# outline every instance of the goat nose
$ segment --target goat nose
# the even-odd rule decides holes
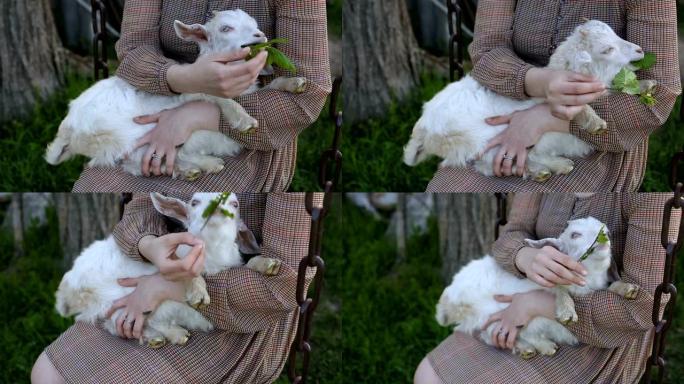
[[[255,33],[254,36],[255,37],[259,38],[264,37],[264,33],[260,33],[262,32],[258,33]]]
[[[641,48],[639,48],[635,51],[640,54],[644,53],[643,52],[643,49]]]

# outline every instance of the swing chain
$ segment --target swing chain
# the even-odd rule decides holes
[[[644,376],[645,383],[652,383],[651,371],[653,366],[657,366],[658,374],[658,383],[663,383],[666,369],[666,361],[664,355],[666,338],[666,334],[673,320],[675,303],[677,298],[677,289],[674,283],[674,276],[677,254],[684,244],[684,213],[680,218],[678,234],[675,241],[670,240],[669,236],[672,213],[675,209],[681,211],[684,206],[684,188],[682,183],[678,183],[675,188],[674,197],[667,201],[664,208],[661,235],[661,243],[666,253],[666,260],[662,283],[657,286],[654,295],[654,304],[652,314],[652,321],[655,328],[651,356],[647,361]],[[661,317],[660,310],[664,294],[669,295]]]
[[[106,21],[106,7],[102,0],[91,0],[91,6],[93,35],[93,49],[94,71],[94,77],[96,81],[109,76],[109,70],[107,64],[107,44]]]
[[[463,15],[461,0],[446,0],[448,13],[448,26],[450,39],[449,42],[449,51],[450,81],[453,82],[456,80],[455,73],[458,72],[458,78],[461,78],[464,74],[463,59],[464,61],[464,47],[462,21],[462,13]]]
[[[313,314],[318,305],[323,284],[323,278],[325,270],[325,264],[321,256],[323,228],[323,221],[330,209],[333,194],[328,192],[324,193],[322,206],[314,206],[314,193],[308,192],[305,197],[305,207],[311,218],[311,224],[308,254],[299,264],[297,279],[296,298],[299,308],[299,314],[297,331],[288,358],[288,375],[291,382],[305,384],[307,379],[310,356],[312,349],[310,342]],[[313,290],[311,298],[307,296],[306,273],[311,266],[316,268],[313,280]],[[302,360],[301,373],[297,374],[297,354],[301,354]]]
[[[496,214],[497,220],[495,226],[495,239],[499,239],[500,228],[507,224],[507,199],[508,193],[494,193],[497,200]]]
[[[338,186],[342,167],[342,154],[339,148],[340,144],[341,133],[343,122],[343,111],[338,109],[338,102],[342,81],[342,77],[337,77],[334,81],[330,99],[329,112],[329,117],[333,123],[334,127],[334,134],[332,146],[323,152],[320,159],[319,168],[319,184],[326,193],[332,192]],[[332,171],[328,174],[328,169],[332,162]]]

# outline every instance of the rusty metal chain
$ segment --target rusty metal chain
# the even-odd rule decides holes
[[[680,164],[684,163],[684,148],[682,151],[674,154],[671,161],[670,166],[669,184],[674,191],[677,183],[679,179]],[[684,110],[684,105],[681,109]]]
[[[456,80],[455,73],[458,72],[458,78],[461,78],[464,74],[464,69],[463,65],[464,57],[464,45],[462,23],[462,7],[461,0],[446,0],[448,13],[449,45],[449,53],[450,81],[452,82]]]
[[[333,83],[333,87],[330,99],[329,110],[329,116],[334,126],[334,134],[332,146],[328,149],[323,151],[319,164],[319,184],[323,190],[327,193],[334,191],[338,185],[341,173],[342,165],[342,154],[340,148],[341,133],[343,122],[343,111],[338,109],[338,101],[340,93],[342,81],[342,77],[337,77]],[[328,169],[332,166],[332,170]]]
[[[94,75],[95,80],[109,77],[109,70],[107,64],[107,44],[106,21],[107,12],[106,7],[102,0],[91,0],[91,10],[93,33],[93,53]]]
[[[507,224],[507,199],[508,193],[495,193],[497,201],[497,220],[495,224],[495,239],[499,239],[500,229],[501,227]]]
[[[667,332],[672,323],[677,296],[677,289],[674,283],[674,278],[677,252],[678,253],[684,244],[684,213],[680,218],[678,234],[675,241],[669,240],[670,222],[673,211],[680,210],[684,207],[683,183],[678,183],[675,188],[674,196],[665,203],[661,233],[661,243],[666,253],[666,259],[662,282],[657,287],[654,294],[654,303],[652,313],[652,319],[654,326],[654,334],[651,355],[648,359],[642,381],[652,383],[652,368],[657,366],[658,374],[657,383],[663,383],[666,369],[666,361],[664,355]],[[660,310],[663,300],[663,295],[669,295],[661,318]]]
[[[323,278],[325,271],[325,264],[321,256],[323,232],[323,221],[329,212],[332,200],[333,194],[328,192],[324,193],[323,206],[314,206],[314,193],[310,192],[306,194],[305,201],[306,210],[311,215],[311,224],[308,254],[300,263],[298,271],[296,294],[296,299],[299,306],[299,315],[296,335],[291,347],[288,359],[288,376],[292,383],[306,383],[312,347],[310,341],[312,327],[313,313],[318,305],[323,284]],[[312,282],[313,286],[312,296],[308,298],[306,286],[306,271],[311,267],[317,268]],[[301,367],[301,372],[297,374],[298,355],[301,355],[302,362]]]

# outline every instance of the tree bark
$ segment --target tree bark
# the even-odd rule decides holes
[[[49,2],[49,0],[32,0],[10,1],[0,1],[0,72],[0,122],[22,116],[32,110],[36,102],[48,96],[63,84],[65,55],[58,36]]]
[[[421,68],[421,58],[420,51],[413,32],[405,0],[346,0],[343,6],[344,35],[343,39],[344,67],[345,121],[351,123],[371,117],[384,115],[393,100],[400,101],[419,84]]]
[[[65,266],[70,266],[74,259],[84,248],[94,241],[102,239],[109,235],[120,218],[119,194],[82,194],[60,193],[54,195],[54,202],[59,222],[60,239],[63,251]]]
[[[443,278],[446,283],[450,282],[455,272],[470,260],[481,257],[487,253],[495,239],[496,211],[496,199],[494,195],[484,194],[435,194],[438,219],[441,257],[443,262],[442,267]]]

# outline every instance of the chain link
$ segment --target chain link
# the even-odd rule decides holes
[[[334,133],[333,142],[331,148],[324,150],[321,156],[319,164],[319,184],[323,190],[327,193],[334,191],[339,184],[342,166],[342,155],[340,148],[341,133],[343,122],[343,111],[338,109],[338,102],[342,81],[342,77],[337,77],[333,83],[333,87],[330,99],[329,110],[329,116],[334,126]],[[328,171],[332,165],[332,171]]]
[[[463,65],[464,57],[464,46],[462,24],[462,7],[461,0],[446,0],[448,15],[448,26],[450,38],[449,41],[449,50],[450,82],[457,80],[455,75],[458,71],[458,78],[461,78],[464,74],[464,69]]]
[[[507,199],[508,193],[495,193],[497,201],[497,207],[496,211],[497,219],[495,226],[495,239],[499,239],[500,229],[501,227],[507,225]]]
[[[643,379],[644,383],[652,383],[652,368],[657,366],[657,383],[663,383],[666,370],[666,362],[664,354],[667,332],[672,323],[677,296],[677,289],[674,283],[674,278],[677,254],[684,243],[684,213],[680,218],[678,233],[674,242],[669,237],[671,219],[673,211],[677,210],[681,211],[684,205],[683,184],[677,183],[673,197],[666,202],[663,213],[663,219],[661,233],[661,243],[666,253],[665,269],[663,275],[663,281],[657,287],[654,294],[654,303],[652,313],[652,321],[654,325],[654,332],[651,356],[647,361]],[[664,299],[667,301],[661,315],[661,304]],[[664,295],[670,295],[665,299]]]
[[[323,232],[323,221],[330,209],[333,193],[324,193],[322,206],[314,206],[314,193],[308,192],[305,198],[305,207],[311,218],[309,248],[307,256],[300,262],[298,272],[296,294],[296,299],[299,306],[299,314],[297,331],[288,358],[288,375],[292,383],[306,383],[312,346],[310,342],[313,314],[318,305],[323,284],[323,278],[325,271],[325,264],[321,256]],[[306,280],[306,274],[309,267],[316,268],[313,280],[313,292],[311,297],[307,297]],[[297,373],[297,355],[301,355],[302,362],[301,367],[301,372]]]
[[[107,44],[106,21],[106,7],[102,0],[91,0],[91,10],[93,34],[93,53],[94,75],[95,80],[109,77],[109,70],[107,64]]]

